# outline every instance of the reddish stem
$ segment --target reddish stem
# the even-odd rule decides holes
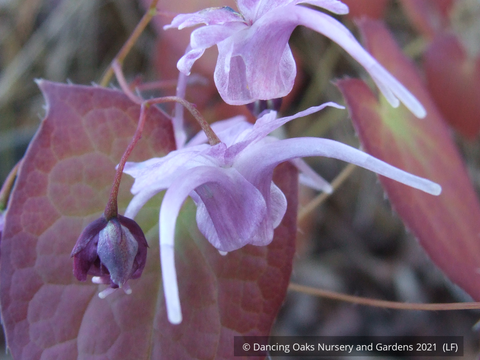
[[[146,113],[150,105],[145,103],[144,102],[141,106],[140,116],[136,131],[133,137],[121,158],[120,162],[117,167],[116,172],[109,199],[106,206],[104,213],[105,218],[109,220],[117,216],[118,212],[117,198],[125,164],[137,143],[141,137],[145,123],[146,119]]]
[[[182,98],[175,96],[167,96],[160,98],[156,98],[145,101],[145,103],[152,104],[150,105],[171,102],[175,102],[179,103],[185,107],[195,118],[200,125],[202,129],[205,133],[209,141],[209,144],[213,146],[221,142],[213,130],[208,123],[203,117],[193,104],[187,101]]]
[[[209,144],[213,146],[221,142],[206,120],[203,117],[193,104],[177,96],[170,96],[145,100],[134,94],[130,88],[123,74],[120,63],[114,60],[112,67],[121,88],[132,101],[140,105],[148,104],[146,106],[163,103],[172,102],[177,102],[184,106],[195,118],[205,133],[209,141]]]

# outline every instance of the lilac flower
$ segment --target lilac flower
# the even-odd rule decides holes
[[[283,97],[291,91],[296,74],[296,66],[288,42],[293,30],[300,24],[328,37],[340,45],[368,71],[379,88],[391,105],[395,107],[399,106],[399,100],[419,118],[426,116],[425,110],[415,97],[367,52],[361,46],[346,27],[333,18],[326,14],[301,5],[303,4],[317,6],[336,14],[348,14],[348,6],[337,0],[237,0],[238,13],[229,7],[209,8],[192,14],[181,14],[175,17],[170,25],[163,27],[180,29],[201,24],[207,25],[192,31],[189,50],[177,63],[178,70],[189,75],[193,63],[204,54],[205,49],[217,44],[219,54],[214,75],[215,82],[219,92],[225,102],[234,105],[242,105],[258,100],[266,100]]]
[[[279,225],[285,213],[287,204],[285,196],[272,181],[273,171],[278,164],[292,160],[302,168],[298,158],[310,156],[325,156],[347,161],[431,194],[438,195],[441,191],[440,186],[428,180],[409,174],[356,149],[332,140],[315,138],[296,138],[280,140],[266,135],[289,121],[318,111],[327,106],[342,107],[334,103],[328,103],[320,106],[311,108],[292,116],[277,119],[275,110],[267,112],[253,125],[239,117],[213,124],[212,127],[222,142],[213,146],[205,144],[206,136],[201,132],[182,148],[172,152],[162,158],[151,159],[141,163],[127,163],[124,171],[136,179],[131,190],[134,196],[124,215],[134,218],[143,205],[158,192],[167,189],[160,210],[160,241],[162,273],[168,318],[173,323],[180,323],[182,318],[174,262],[174,233],[176,220],[183,202],[190,196],[197,205],[196,221],[199,229],[210,243],[222,253],[230,252],[249,244],[260,246],[267,245],[272,241],[274,229]],[[320,188],[325,188],[323,180],[306,172],[312,182]]]
[[[92,281],[99,284],[108,284],[111,286],[99,294],[102,299],[119,287],[129,294],[131,290],[127,283],[129,279],[139,278],[145,266],[148,245],[143,232],[136,222],[126,217],[119,215],[109,220],[103,216],[89,224],[80,235],[71,254],[74,259],[74,275],[80,281],[85,281],[88,275],[94,275]]]

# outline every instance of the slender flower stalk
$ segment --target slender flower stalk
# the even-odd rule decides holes
[[[217,44],[219,53],[214,75],[214,79],[218,90],[225,102],[234,105],[241,105],[260,100],[267,100],[284,97],[292,90],[296,74],[296,66],[288,42],[293,30],[300,25],[307,27],[328,37],[337,43],[364,67],[391,105],[397,107],[401,101],[420,119],[426,115],[425,110],[418,100],[361,46],[346,27],[329,15],[305,6],[310,5],[321,8],[340,15],[348,13],[348,7],[339,0],[237,0],[238,12],[229,7],[210,8],[194,13],[177,15],[165,29],[174,28],[181,29],[198,25],[206,25],[194,30],[191,35],[189,49],[177,64],[178,70],[188,75],[194,62],[201,57],[207,48]]]
[[[143,32],[151,20],[157,13],[156,7],[159,0],[153,0],[149,8],[135,28],[133,32],[128,39],[114,59],[111,66],[107,70],[103,76],[99,86],[106,87],[114,73],[113,68],[113,63],[117,62],[122,65],[124,60],[139,37]]]
[[[115,177],[107,204],[104,213],[105,219],[110,220],[118,215],[118,207],[117,203],[118,193],[125,165],[131,153],[140,139],[143,132],[144,127],[146,120],[146,111],[148,110],[149,104],[141,104],[140,116],[136,131],[132,139],[126,149],[116,169]]]
[[[134,94],[130,89],[121,69],[119,62],[114,62],[112,66],[118,81],[122,89],[131,100],[144,108],[147,108],[152,105],[171,102],[175,102],[182,105],[184,107],[191,113],[200,125],[202,129],[207,136],[210,144],[213,145],[218,144],[220,141],[217,136],[208,123],[199,112],[194,105],[185,100],[181,97],[175,96],[169,96],[145,100],[142,99]],[[183,131],[183,112],[179,113],[179,115],[174,118],[174,127],[177,145],[180,142],[185,140],[178,140],[178,133]],[[185,86],[182,82],[178,87]],[[181,77],[179,81],[182,81]]]
[[[94,275],[92,282],[100,284],[107,284],[111,286],[99,293],[99,297],[103,298],[110,294],[117,288],[123,288],[126,294],[133,292],[126,281],[140,277],[145,266],[148,245],[142,230],[136,222],[124,216],[119,215],[117,201],[119,188],[125,164],[128,158],[141,136],[146,119],[146,107],[142,103],[140,119],[135,133],[123,155],[117,168],[109,199],[105,208],[103,216],[88,225],[80,235],[71,254],[74,259],[74,275],[80,281],[85,281],[88,275]]]
[[[146,103],[141,103],[140,118],[134,136],[127,147],[117,167],[109,198],[103,216],[88,225],[80,235],[71,254],[74,259],[74,275],[80,281],[85,281],[88,275],[94,275],[92,282],[100,284],[110,284],[109,288],[99,293],[99,297],[103,298],[110,294],[117,288],[123,288],[126,294],[133,292],[126,281],[140,277],[145,266],[148,245],[142,230],[136,222],[124,216],[119,215],[117,202],[119,189],[126,162],[141,137],[145,125],[147,109],[150,105]]]

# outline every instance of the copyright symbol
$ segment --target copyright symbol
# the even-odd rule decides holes
[[[243,350],[245,351],[249,351],[251,347],[250,344],[246,343],[245,342],[242,346]]]

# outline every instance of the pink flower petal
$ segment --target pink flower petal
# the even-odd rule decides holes
[[[313,156],[320,156],[329,157],[349,162],[412,187],[423,191],[433,195],[439,195],[441,192],[441,187],[437,184],[431,181],[411,174],[394,167],[363,152],[351,147],[335,141],[327,139],[311,138],[295,138],[254,146],[252,149],[248,148],[238,157],[235,163],[235,167],[244,175],[247,180],[258,187],[257,184],[263,183],[276,166],[282,162],[295,158]],[[251,167],[252,162],[256,164],[255,168]]]
[[[343,15],[348,14],[349,10],[348,6],[340,1],[336,0],[296,0],[295,4],[307,4],[320,7],[339,15]]]
[[[192,32],[191,37],[190,46],[194,49],[205,49],[210,47],[224,40],[232,35],[237,32],[243,29],[247,28],[247,24],[234,22],[221,25],[217,25],[205,26],[197,29]]]
[[[217,8],[208,8],[195,13],[187,14],[180,14],[175,17],[170,25],[164,26],[164,30],[172,28],[178,28],[179,30],[188,27],[194,26],[199,24],[212,25],[219,25],[231,22],[244,22],[244,20],[240,14],[236,12],[232,9],[228,7],[221,7]]]
[[[277,118],[277,113],[274,111],[266,112],[263,116],[259,118],[253,126],[252,131],[245,135],[245,138],[241,141],[239,141],[227,150],[227,157],[232,158],[242,151],[247,146],[257,142],[264,138],[270,133],[292,120],[312,114],[321,110],[328,106],[340,109],[344,109],[344,107],[333,102],[329,102],[318,106],[314,106],[290,116],[281,118]]]
[[[183,203],[192,191],[196,188],[215,226],[218,235],[230,237],[215,245],[220,251],[229,251],[237,249],[249,242],[249,238],[265,217],[265,203],[260,193],[233,169],[226,169],[202,166],[190,170],[169,188],[166,193],[160,211],[160,240],[162,269],[168,317],[173,324],[181,321],[181,313],[173,254],[176,219]],[[200,223],[199,228],[211,232],[211,227]],[[205,214],[201,214],[200,219],[204,220]],[[207,188],[197,189],[206,184]],[[244,186],[243,191],[237,191]]]
[[[224,41],[218,43],[219,55],[214,75],[215,82],[218,90],[224,101],[232,105],[240,105],[259,100],[267,100],[285,96],[291,91],[296,74],[296,66],[288,42],[291,34],[296,26],[295,19],[291,17],[291,13],[281,8],[269,12],[260,18],[250,27],[235,34]]]
[[[300,6],[297,6],[293,9],[298,17],[299,24],[303,25],[328,37],[340,45],[367,70],[388,101],[396,108],[399,104],[398,99],[413,113],[420,118],[425,117],[426,113],[424,108],[418,100],[380,64],[362,47],[345,26],[333,18],[323,13]]]
[[[168,155],[162,158],[155,158],[147,160],[143,162],[135,163],[127,162],[123,171],[136,179],[130,191],[135,195],[129,204],[125,212],[125,216],[134,219],[142,207],[156,194],[161,191],[166,189],[175,181],[179,174],[190,168],[201,165],[217,165],[207,156],[200,155],[207,150],[211,151],[211,147],[208,144],[200,145],[194,148],[186,148],[170,152]]]
[[[196,60],[197,60],[204,54],[205,50],[205,49],[201,48],[199,49],[193,49],[189,51],[183,56],[181,57],[177,63],[177,66],[178,70],[186,75],[190,75],[191,71],[191,69]]]
[[[245,131],[252,130],[253,124],[249,123],[244,116],[240,115],[227,120],[217,121],[212,124],[211,125],[212,130],[216,133],[220,140],[227,145],[227,147],[231,146],[235,141],[238,137],[240,133],[241,134]],[[185,145],[189,147],[209,142],[204,132],[200,131]]]

